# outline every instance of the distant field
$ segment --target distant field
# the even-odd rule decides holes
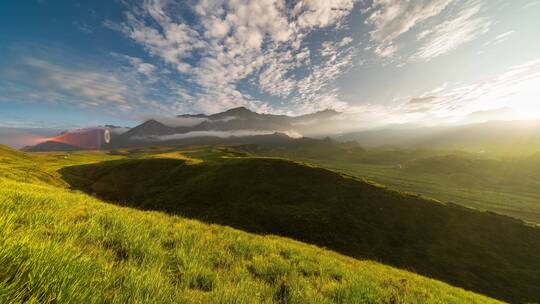
[[[507,215],[540,224],[540,186],[536,185],[527,186],[519,185],[504,185],[498,184],[492,185],[479,183],[472,178],[455,175],[448,175],[433,173],[431,174],[411,171],[405,168],[394,165],[380,165],[357,163],[348,161],[316,159],[300,159],[304,161],[359,177],[365,178],[398,190],[408,192],[420,194],[443,201],[451,202]]]
[[[161,151],[135,153],[119,151],[113,155],[102,153],[61,153],[23,154],[0,146],[0,299],[1,303],[233,303],[499,303],[494,300],[424,277],[369,261],[356,260],[313,246],[276,236],[258,236],[219,225],[211,225],[181,217],[114,206],[78,191],[70,190],[58,171],[69,166],[151,157],[146,161],[154,162],[162,156],[172,161],[198,163],[180,154]],[[213,153],[201,152],[189,156],[219,157]]]

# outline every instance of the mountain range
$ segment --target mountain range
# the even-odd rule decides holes
[[[283,133],[290,137],[301,137],[311,124],[323,121],[340,113],[332,110],[326,110],[302,116],[293,116],[256,113],[244,107],[239,107],[211,115],[199,114],[191,114],[179,115],[174,118],[161,119],[151,119],[129,130],[111,142],[111,147],[139,146],[157,142],[177,142],[190,138],[216,138],[243,137],[259,135],[271,135],[277,133]]]
[[[235,143],[241,143],[252,142],[257,143],[286,141],[292,138],[298,138],[310,133],[310,128],[315,124],[323,124],[327,120],[339,115],[339,112],[332,110],[325,110],[301,116],[292,116],[256,113],[244,107],[239,107],[211,115],[201,114],[185,114],[172,117],[163,117],[150,119],[135,127],[129,129],[107,126],[97,128],[110,130],[110,142],[101,142],[102,136],[96,140],[100,142],[95,144],[103,149],[110,149],[156,145],[202,144]],[[71,141],[69,143],[56,141],[54,136],[49,139],[36,145],[25,147],[25,151],[75,150],[78,146],[84,150],[84,146]]]
[[[244,107],[239,107],[211,115],[201,114],[186,114],[169,117],[152,118],[132,128],[109,126],[90,128],[85,131],[96,135],[94,146],[104,149],[112,149],[164,145],[181,145],[240,144],[291,143],[295,139],[305,137],[320,138],[329,135],[341,142],[357,141],[363,147],[372,147],[391,146],[401,148],[424,149],[450,149],[481,153],[513,155],[529,155],[540,151],[540,121],[509,121],[497,120],[475,123],[438,126],[390,125],[384,128],[342,133],[335,127],[346,122],[344,114],[332,110],[326,110],[300,116],[294,116],[257,113]],[[63,141],[63,137],[78,138],[62,133],[36,145],[25,147],[24,151],[54,151],[85,150],[88,144],[78,143],[77,140]],[[103,141],[106,136],[99,132],[108,132],[111,140]],[[80,130],[70,132],[82,134]]]

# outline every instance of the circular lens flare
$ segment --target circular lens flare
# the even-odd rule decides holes
[[[108,129],[104,129],[104,132],[103,137],[104,141],[106,144],[110,143],[111,137],[110,130]]]

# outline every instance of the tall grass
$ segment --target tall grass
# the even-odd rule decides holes
[[[497,298],[514,302],[535,301],[539,299],[540,287],[536,282],[540,281],[540,229],[526,225],[518,220],[397,192],[320,168],[310,167],[282,159],[254,158],[217,158],[193,165],[177,159],[146,159],[114,161],[66,168],[61,170],[70,184],[118,204],[148,210],[159,210],[208,222],[231,226],[246,231],[262,234],[275,234],[326,247],[355,258],[376,260],[393,266],[413,270],[417,273],[439,279],[448,283]]]
[[[47,185],[42,179],[26,181],[20,174],[18,179],[0,177],[0,303],[491,303],[496,301],[424,277],[369,261],[359,261],[313,246],[274,236],[257,236],[222,226],[203,223],[157,212],[147,212],[110,205],[87,195],[58,186]]]

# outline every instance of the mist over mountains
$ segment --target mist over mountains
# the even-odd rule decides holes
[[[237,143],[252,142],[267,142],[284,141],[309,135],[317,135],[314,126],[328,126],[332,119],[342,114],[333,110],[325,110],[302,116],[293,116],[256,113],[244,107],[239,107],[211,115],[199,114],[185,114],[172,117],[158,117],[150,119],[135,127],[128,129],[111,126],[84,129],[84,132],[76,131],[79,136],[88,138],[87,133],[91,133],[95,141],[93,145],[102,149],[108,149],[154,145],[191,144],[212,144],[233,142]],[[62,150],[87,149],[88,143],[83,144],[72,139],[67,142],[60,135],[52,137],[37,145],[26,147],[26,151],[39,151]],[[110,140],[104,142],[102,132],[110,132]]]
[[[518,121],[491,120],[480,122],[427,127],[419,125],[391,125],[384,127],[350,132],[352,123],[347,115],[333,110],[326,110],[300,116],[293,116],[257,113],[244,107],[239,107],[222,112],[209,115],[203,114],[186,114],[169,117],[154,117],[132,128],[124,128],[110,125],[64,132],[54,135],[44,132],[50,137],[43,137],[40,143],[24,147],[28,151],[64,151],[94,149],[111,149],[160,145],[199,145],[244,143],[263,144],[271,143],[277,145],[289,144],[297,139],[309,137],[315,139],[329,136],[338,141],[345,142],[355,141],[360,145],[367,148],[384,147],[419,149],[458,149],[478,153],[507,153],[530,154],[540,151],[540,120]],[[9,133],[10,142],[17,142],[16,137],[24,132],[15,130]],[[108,141],[104,140],[104,132],[108,133]],[[295,141],[302,145],[306,141]],[[491,118],[492,112],[486,115]]]
[[[242,136],[271,134],[277,132],[284,133],[292,137],[300,137],[303,135],[310,134],[311,125],[322,123],[328,123],[328,120],[341,114],[333,110],[326,110],[306,115],[293,117],[285,115],[262,114],[251,111],[244,107],[238,107],[222,112],[210,115],[200,114],[189,114],[179,115],[173,118],[158,118],[149,120],[122,135],[122,140],[129,138],[132,141],[158,141],[164,136],[168,136],[175,134],[183,134],[177,138],[201,137],[206,136],[228,137],[228,133],[232,136]],[[168,137],[162,139],[169,139]]]
[[[61,131],[60,129],[38,128],[24,128],[4,127],[0,127],[0,143],[17,149],[21,148],[25,146],[37,144],[44,140],[41,138],[47,138],[53,136]]]
[[[447,126],[427,127],[392,127],[348,133],[337,137],[340,141],[358,141],[362,146],[371,147],[391,146],[402,148],[450,149],[481,153],[504,153],[512,151],[518,154],[529,154],[540,151],[540,120],[518,121],[509,121],[496,120],[479,123]]]

